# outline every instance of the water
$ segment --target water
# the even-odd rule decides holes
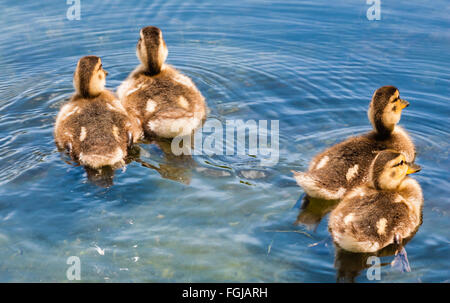
[[[81,21],[68,21],[66,1],[28,2],[2,1],[0,24],[0,177],[0,281],[66,281],[67,257],[80,257],[82,281],[215,282],[332,282],[336,280],[333,245],[329,242],[325,217],[314,232],[293,224],[299,212],[298,200],[303,191],[293,181],[290,170],[304,170],[314,154],[346,137],[371,129],[365,114],[373,91],[381,85],[394,84],[411,104],[402,117],[401,124],[409,131],[417,146],[418,162],[424,169],[415,176],[423,188],[425,200],[422,226],[406,247],[412,271],[402,274],[386,266],[382,268],[381,282],[448,282],[450,265],[449,152],[450,37],[447,1],[412,3],[408,1],[382,1],[381,21],[367,21],[365,1],[223,1],[219,3],[165,0],[144,4],[139,1],[114,2],[81,0]],[[65,164],[55,147],[52,132],[56,114],[72,93],[72,75],[78,59],[83,55],[94,54],[102,57],[105,69],[109,71],[107,87],[114,90],[138,62],[134,52],[139,29],[148,24],[162,28],[169,51],[168,61],[194,80],[211,108],[210,117],[224,121],[228,119],[280,120],[280,160],[276,166],[265,168],[258,166],[258,159],[244,156],[176,158],[165,155],[157,145],[140,144],[140,159],[151,164],[146,167],[137,162],[130,163],[125,171],[116,171],[113,186],[104,189],[89,182],[84,169]],[[363,270],[356,281],[369,283]],[[382,262],[392,262],[392,256],[386,256]],[[104,250],[104,256],[97,251],[96,245]]]

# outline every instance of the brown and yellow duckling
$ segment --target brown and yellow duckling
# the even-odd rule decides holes
[[[101,59],[95,56],[85,56],[79,60],[73,77],[74,86],[76,91],[69,102],[63,106],[57,116],[54,135],[57,147],[61,150],[66,150],[74,160],[81,164],[95,169],[100,167],[122,165],[127,153],[127,148],[142,137],[142,131],[138,123],[130,118],[118,99],[109,91],[105,87],[107,72],[103,69]]]
[[[351,252],[376,252],[391,244],[401,245],[403,240],[413,235],[422,222],[422,214],[423,198],[421,188],[417,181],[407,176],[420,170],[419,166],[408,162],[403,154],[390,150],[386,150],[377,154],[369,169],[369,182],[353,189],[347,193],[337,207],[331,212],[328,226],[334,241],[339,247]]]
[[[375,156],[377,151],[388,149],[396,150],[404,154],[407,162],[413,162],[415,158],[415,147],[407,132],[397,125],[401,117],[402,110],[410,104],[406,101],[400,98],[398,89],[393,86],[383,86],[375,91],[368,111],[368,115],[373,127],[373,131],[359,136],[352,137],[327,149],[314,157],[310,164],[307,172],[294,172],[294,178],[309,196],[329,200],[337,200],[343,197],[346,191],[367,181],[368,171],[370,165]]]
[[[165,138],[172,138],[191,134],[194,130],[202,125],[207,113],[207,108],[204,98],[190,79],[171,66],[164,63],[169,54],[160,29],[151,25],[141,29],[140,38],[137,44],[136,53],[141,63],[118,88],[117,93],[127,111],[139,119],[145,132],[149,136],[153,136]]]

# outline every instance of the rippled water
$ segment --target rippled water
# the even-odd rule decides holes
[[[411,282],[448,281],[450,265],[449,153],[450,34],[447,1],[441,0],[413,4],[409,1],[382,1],[381,21],[367,21],[365,1],[222,1],[218,3],[186,1],[156,1],[146,4],[136,1],[115,2],[81,0],[81,21],[66,19],[66,1],[1,1],[0,6],[0,217],[0,281],[66,281],[67,256],[80,256],[82,281],[165,281],[332,282],[336,280],[334,248],[329,240],[325,218],[314,232],[293,224],[299,212],[298,200],[302,192],[292,179],[290,169],[304,170],[314,154],[347,136],[371,129],[366,114],[369,100],[377,86],[394,84],[412,105],[404,112],[401,123],[411,134],[417,146],[418,159],[424,170],[415,176],[422,186],[425,198],[423,225],[407,247],[412,273],[400,273],[384,265],[381,282]],[[125,171],[116,171],[113,186],[104,189],[89,182],[84,169],[65,164],[55,147],[52,132],[56,114],[72,93],[72,75],[78,59],[83,55],[94,54],[102,57],[105,69],[109,71],[107,86],[114,90],[138,62],[134,52],[139,29],[148,24],[162,28],[169,51],[168,61],[192,78],[206,98],[211,111],[210,117],[224,121],[228,119],[280,120],[280,161],[275,167],[259,167],[257,159],[243,156],[178,158],[163,153],[164,146],[141,144],[138,149],[140,159],[152,165],[131,162]],[[364,270],[356,281],[368,282]],[[383,262],[390,262],[393,256],[386,256]]]

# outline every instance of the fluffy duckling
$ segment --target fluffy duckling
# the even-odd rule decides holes
[[[353,252],[375,252],[391,244],[401,245],[403,240],[413,235],[421,223],[423,199],[421,187],[415,180],[406,175],[420,171],[420,166],[407,162],[404,154],[391,150],[386,150],[379,153],[371,164],[369,171],[370,182],[355,188],[348,192],[336,208],[331,212],[328,226],[334,241],[340,248]]]
[[[136,53],[141,63],[118,88],[117,93],[127,111],[139,119],[145,132],[149,136],[155,136],[163,138],[173,138],[177,136],[189,135],[202,124],[206,116],[207,108],[204,98],[190,79],[171,66],[164,63],[169,54],[160,29],[152,26],[141,28],[140,38],[137,44]]]
[[[142,135],[142,131],[137,122],[130,119],[120,102],[111,92],[105,89],[105,85],[107,72],[103,69],[101,59],[95,56],[85,56],[79,60],[73,78],[74,86],[76,91],[69,102],[63,106],[57,116],[54,135],[57,147],[61,150],[67,150],[71,157],[82,165],[94,168],[99,168],[105,166],[113,166],[117,164],[123,164],[123,160],[127,154],[127,147],[138,140]]]
[[[375,91],[370,104],[368,112],[369,119],[373,127],[373,131],[359,136],[352,137],[327,149],[314,157],[310,164],[307,172],[293,172],[297,182],[310,197],[332,200],[338,200],[343,197],[346,191],[367,181],[368,169],[375,156],[375,152],[387,149],[392,149],[403,153],[408,162],[413,162],[415,157],[415,147],[408,134],[400,127],[396,125],[401,117],[402,110],[410,104],[406,100],[400,99],[398,89],[393,86],[383,86]]]

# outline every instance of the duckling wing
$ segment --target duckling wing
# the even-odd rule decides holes
[[[368,193],[364,191],[364,187],[349,192],[341,203],[330,215],[329,227],[335,241],[339,246],[349,251],[362,252],[374,252],[394,242],[394,236],[399,233],[404,238],[411,233],[411,227],[408,207],[403,203],[394,203],[396,194],[384,192]]]
[[[72,151],[72,143],[74,139],[73,137],[73,133],[65,127],[65,121],[71,116],[79,112],[80,108],[73,103],[70,102],[62,106],[57,116],[55,124],[55,130],[54,132],[55,142],[59,150],[65,150],[66,146],[70,145]]]
[[[330,199],[330,195],[321,194],[319,190],[335,193],[332,197],[334,199],[340,199],[347,190],[361,184],[367,180],[368,169],[375,155],[374,151],[385,149],[385,145],[379,143],[362,136],[350,138],[327,149],[315,157],[311,162],[308,172],[305,173],[307,182],[302,182],[307,193],[314,197]]]

